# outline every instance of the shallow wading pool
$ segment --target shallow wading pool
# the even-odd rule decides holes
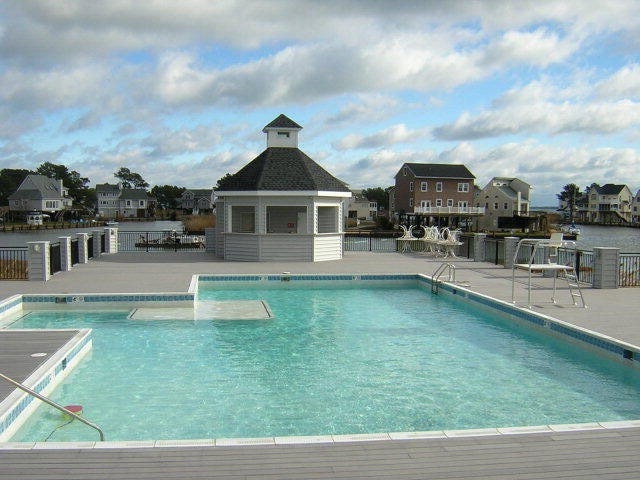
[[[556,337],[501,312],[447,291],[433,296],[426,281],[417,277],[400,279],[380,278],[370,281],[335,277],[270,281],[265,277],[244,281],[240,277],[228,282],[210,278],[198,284],[197,303],[258,300],[268,305],[272,318],[260,320],[136,320],[129,310],[31,310],[9,327],[15,329],[92,328],[93,348],[50,397],[62,404],[82,404],[85,416],[102,427],[108,440],[182,439],[240,437],[265,437],[447,430],[640,419],[640,370],[613,358]],[[96,432],[77,422],[69,422],[49,406],[41,406],[11,441],[71,441],[96,440]]]

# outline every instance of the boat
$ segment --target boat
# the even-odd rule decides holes
[[[571,235],[576,235],[576,236],[581,234],[581,229],[574,224],[570,224],[572,225],[561,225],[560,229],[561,229],[562,233],[565,233]]]

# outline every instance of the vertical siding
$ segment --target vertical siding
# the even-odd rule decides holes
[[[313,261],[318,261],[337,260],[342,258],[342,250],[343,236],[339,234],[335,235],[325,235],[314,237],[314,250]]]

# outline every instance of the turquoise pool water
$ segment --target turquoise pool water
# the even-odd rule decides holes
[[[200,287],[199,299],[263,299],[269,303],[275,319],[256,321],[135,321],[127,319],[128,312],[31,312],[11,328],[53,328],[86,327],[94,329],[94,350],[51,397],[62,404],[83,404],[85,416],[102,427],[108,440],[250,437],[414,431],[606,421],[640,418],[640,372],[478,310],[446,296],[433,296],[412,281],[364,287],[326,282],[323,287],[279,282],[272,288],[257,288],[256,284],[222,284]],[[96,432],[76,422],[50,433],[65,420],[45,405],[17,434],[13,441],[41,441],[51,434],[50,441],[95,440]]]

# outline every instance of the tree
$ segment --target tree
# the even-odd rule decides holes
[[[574,218],[574,214],[576,209],[576,205],[582,195],[579,188],[576,184],[572,183],[564,186],[562,192],[556,195],[561,202],[565,203],[569,212],[569,221],[573,222]]]
[[[218,180],[217,183],[216,188],[218,189],[224,187],[226,183],[232,176],[230,173],[226,173],[223,177]]]
[[[65,165],[59,165],[49,162],[45,162],[37,168],[36,173],[51,178],[62,180],[63,185],[68,189],[69,195],[73,200],[75,204],[81,205],[89,209],[94,203],[95,196],[92,191],[88,186],[90,180],[86,177],[83,177],[75,170],[70,171]]]
[[[0,172],[0,206],[8,205],[8,199],[18,188],[27,175],[34,173],[32,171],[24,169],[2,169]]]
[[[388,211],[389,205],[389,197],[388,197],[390,186],[385,189],[381,187],[374,187],[367,189],[363,189],[362,193],[364,197],[371,201],[377,201],[378,207]]]
[[[183,187],[168,185],[164,185],[160,186],[156,185],[151,190],[151,195],[157,199],[157,206],[162,209],[176,209],[178,205],[178,200],[187,188]]]
[[[118,171],[114,173],[114,176],[119,179],[122,183],[123,188],[146,189],[149,185],[143,178],[139,173],[133,172],[128,168],[122,166]]]

